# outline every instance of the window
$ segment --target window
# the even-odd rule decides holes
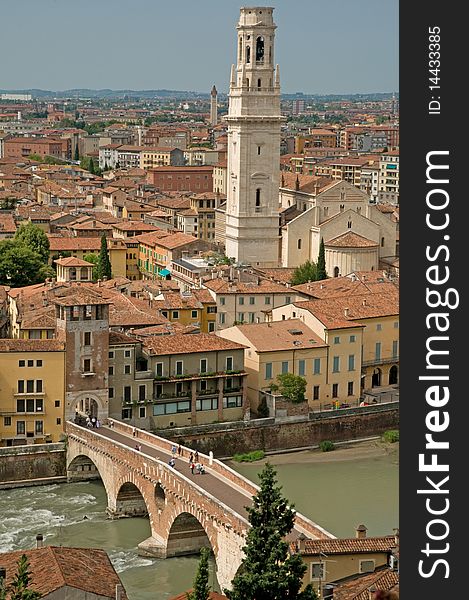
[[[109,397],[110,399],[114,398],[114,389],[113,387],[109,387]]]
[[[16,412],[21,413],[25,412],[25,400],[23,399],[17,399],[17,403]]]
[[[254,323],[255,321],[255,314],[254,312],[250,312],[249,315],[249,323]]]
[[[124,354],[125,358],[130,358],[131,356],[131,350],[125,350]]]
[[[305,375],[305,360],[299,360],[298,373],[298,375],[303,376]]]
[[[373,560],[360,560],[359,563],[359,573],[367,573],[374,572],[375,568],[375,561]]]
[[[87,305],[85,308],[85,319],[90,320],[92,317],[92,307],[91,305]]]
[[[163,376],[163,364],[162,362],[158,362],[157,364],[156,362],[155,374],[156,376],[161,377]]]
[[[146,407],[139,407],[139,418],[145,418],[146,416]]]
[[[382,331],[382,324],[377,324],[376,326],[376,330],[378,331]]]
[[[244,305],[244,297],[239,297],[239,305]]]
[[[36,399],[35,412],[43,412],[43,399]]]
[[[41,420],[36,420],[35,423],[35,433],[36,435],[41,434],[43,434],[43,421]]]
[[[333,359],[333,372],[339,372],[340,370],[340,357],[338,356],[334,356]]]
[[[172,318],[174,319],[178,319],[179,317],[179,311],[175,310],[173,311],[172,312]]]
[[[34,399],[27,399],[26,402],[26,412],[35,412],[35,403]]]
[[[164,318],[168,318],[168,312],[166,311],[162,311],[162,313],[161,313]]]
[[[399,328],[399,321],[395,321],[394,324],[394,328],[397,329]]]
[[[61,425],[61,418],[56,418],[56,425]]]
[[[350,371],[354,371],[355,369],[355,355],[349,355],[348,360],[348,370]]]
[[[257,154],[260,155],[261,153],[261,146],[258,145],[257,148]]]
[[[146,385],[139,385],[139,389],[138,396],[139,401],[144,401],[146,398]]]
[[[127,420],[132,418],[132,409],[130,408],[126,408],[122,409],[122,418],[123,420]]]
[[[89,332],[85,332],[84,335],[84,345],[86,346],[90,346],[91,344],[91,333]]]
[[[272,379],[272,363],[266,363],[265,366],[265,379]]]
[[[340,338],[341,337],[337,336],[335,337],[334,338],[334,344],[339,344],[340,342]]]
[[[113,374],[114,376],[114,368],[113,366],[109,366],[108,370],[108,374],[112,376]]]
[[[225,324],[225,313],[219,313],[219,323],[221,324]]]
[[[265,303],[266,305],[270,305],[271,303],[271,299],[268,295],[266,298],[265,296]]]
[[[250,305],[254,305],[255,303],[255,297],[249,297],[249,303]]]
[[[200,373],[206,373],[207,371],[207,359],[201,359],[200,362]]]
[[[224,306],[225,304],[225,299],[226,301],[225,297],[220,297],[219,299],[220,305]]]
[[[243,323],[244,321],[244,316],[245,316],[244,312],[240,312],[239,311],[237,320],[239,323]]]
[[[311,563],[311,579],[325,579],[325,567],[324,563]]]
[[[42,367],[43,365],[43,361],[41,360],[36,360],[36,367]]]
[[[354,384],[354,382],[352,381],[350,382],[348,382],[347,391],[347,395],[349,396],[353,396]]]
[[[259,188],[256,189],[256,194],[255,205],[256,207],[260,207],[261,197],[261,189]]]
[[[41,380],[36,380],[36,392],[38,393],[42,393],[43,391],[43,381]]]
[[[17,424],[17,434],[20,435],[24,435],[25,433],[25,421],[17,421],[16,426]]]
[[[60,400],[56,400],[54,404],[55,406],[56,407],[60,407]]]
[[[215,330],[215,322],[212,321],[208,323],[208,332],[214,332]]]
[[[288,373],[288,361],[282,361],[281,366],[281,370],[282,374]]]
[[[176,375],[182,375],[183,373],[183,361],[176,361],[175,371]]]
[[[11,418],[10,416],[6,416],[5,418],[4,416],[4,426],[11,426]]]
[[[123,390],[124,392],[124,401],[127,402],[131,402],[131,386],[124,386]]]
[[[398,340],[394,340],[393,342],[392,349],[392,354],[393,358],[397,358],[398,356]]]
[[[356,340],[356,336],[354,335],[350,335],[349,341],[350,343],[354,343]]]
[[[290,304],[291,302],[291,298],[290,296],[286,296],[285,298],[285,302],[286,304]]]
[[[29,393],[33,393],[34,391],[34,380],[27,380],[26,392]]]
[[[300,251],[302,244],[302,240],[300,237],[297,241],[297,249],[299,249]]]
[[[34,365],[34,361],[32,360],[28,360],[27,362],[27,366],[29,367],[33,367]]]
[[[381,356],[381,343],[379,342],[378,341],[375,345],[375,360],[380,360]]]
[[[218,408],[218,398],[214,397],[216,398],[207,398],[196,400],[196,411],[217,410]]]
[[[332,386],[332,396],[333,398],[337,398],[338,396],[338,384],[336,383],[335,382]]]
[[[211,306],[207,307],[207,312],[208,314],[212,314],[217,312],[217,310],[216,306]]]
[[[320,374],[321,364],[321,359],[319,358],[315,358],[313,364],[313,374]]]
[[[228,371],[233,370],[233,357],[226,357],[226,370]]]
[[[319,392],[320,386],[313,386],[313,400],[319,400]]]
[[[112,351],[110,351],[108,357],[109,355],[109,359],[114,359],[114,352]]]
[[[192,318],[196,319],[198,316],[198,311],[196,310],[192,310],[191,313],[191,318]]]
[[[229,397],[224,397],[223,400],[223,408],[237,408],[242,407],[242,396],[231,396]]]
[[[85,373],[87,373],[91,372],[91,360],[89,359],[84,359],[83,365],[85,366],[83,368]]]
[[[127,364],[125,365],[124,366],[124,374],[131,374],[131,365]]]

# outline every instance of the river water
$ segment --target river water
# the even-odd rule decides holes
[[[151,535],[148,519],[136,518],[111,521],[106,519],[106,494],[100,481],[67,484],[60,484],[0,491],[0,552],[34,547],[36,534],[43,533],[46,544],[83,547],[100,547],[106,549],[115,568],[121,578],[131,600],[165,600],[191,587],[198,561],[197,557],[174,558],[166,560],[149,559],[137,556],[136,545]],[[350,537],[354,535],[354,526],[363,522],[368,528],[368,535],[380,535],[392,533],[392,528],[398,526],[398,477],[397,454],[390,454],[352,460],[336,460],[324,463],[301,462],[296,454],[271,459],[276,469],[286,497],[296,505],[297,509],[337,536]],[[257,474],[263,466],[257,463],[236,465],[237,470],[257,483]],[[218,590],[213,562],[211,568],[211,584]]]

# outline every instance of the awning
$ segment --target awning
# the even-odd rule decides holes
[[[170,275],[170,271],[167,269],[163,269],[159,271],[159,275],[163,276],[167,276]]]

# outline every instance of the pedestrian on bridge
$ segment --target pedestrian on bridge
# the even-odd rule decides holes
[[[179,456],[183,456],[183,452],[180,444],[179,443],[177,450],[177,452]]]
[[[194,456],[194,460],[197,464],[199,458],[199,454],[197,450],[196,449]]]
[[[194,470],[195,466],[194,462],[192,461],[190,464],[191,473],[194,474]]]
[[[189,463],[189,467],[193,461],[194,457],[192,452],[191,451],[188,462]]]
[[[168,463],[170,467],[171,466],[173,469],[175,466],[175,459],[173,458],[171,458]]]

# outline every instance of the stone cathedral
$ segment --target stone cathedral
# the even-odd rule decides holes
[[[274,68],[274,42],[276,26],[273,21],[273,7],[242,7],[240,11],[240,18],[237,27],[237,65],[232,65],[230,81],[228,123],[227,197],[226,212],[226,255],[235,258],[237,262],[248,263],[254,266],[275,267],[279,265],[279,183],[280,131],[281,123],[285,120],[280,111],[280,85],[278,65]]]

